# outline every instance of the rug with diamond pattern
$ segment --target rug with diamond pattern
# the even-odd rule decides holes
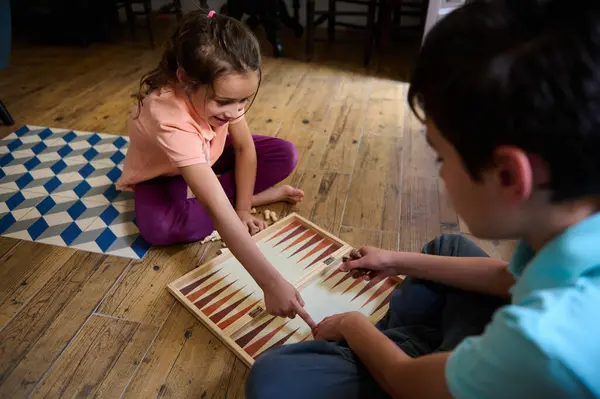
[[[139,235],[133,209],[133,193],[116,191],[115,183],[122,173],[122,164],[129,144],[128,138],[114,135],[32,126],[25,126],[0,140],[0,235],[9,237],[136,259],[142,258],[151,246]]]

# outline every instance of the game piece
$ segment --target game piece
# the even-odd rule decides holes
[[[351,278],[353,274],[342,272],[338,269],[343,257],[350,255],[353,247],[298,215],[293,213],[253,236],[261,252],[300,293],[305,301],[305,309],[317,323],[333,314],[351,311],[361,312],[374,324],[383,317],[387,310],[392,291],[402,279],[391,277],[375,282]],[[271,316],[266,311],[262,291],[246,270],[227,248],[220,248],[220,255],[168,285],[169,291],[244,362],[249,366],[253,364],[255,358],[269,348],[312,339],[312,333],[308,325],[299,317],[292,319]]]
[[[363,256],[362,255],[359,250],[355,249],[352,249],[349,255],[350,256],[346,256],[342,259],[344,264],[352,259],[354,260],[359,259]],[[357,268],[351,271],[351,273],[353,278],[356,279],[364,276],[370,272],[370,270],[362,268]]]
[[[252,214],[256,214],[257,212],[256,208],[252,208],[250,212]]]

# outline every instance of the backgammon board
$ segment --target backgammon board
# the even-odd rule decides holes
[[[349,311],[360,311],[375,323],[385,315],[393,289],[400,283],[401,278],[389,278],[377,283],[352,278],[350,274],[338,271],[343,257],[348,255],[353,247],[300,216],[294,213],[267,228],[253,237],[262,253],[277,268],[281,275],[297,288],[305,302],[305,309],[317,323],[328,316]],[[294,319],[280,318],[269,315],[265,310],[262,291],[246,270],[228,250],[223,250],[221,254],[168,285],[169,291],[190,311],[222,340],[243,361],[250,367],[256,358],[265,351],[283,345],[312,339],[311,330],[299,316]]]

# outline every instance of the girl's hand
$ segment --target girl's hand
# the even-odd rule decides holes
[[[247,228],[250,234],[253,235],[263,230],[267,227],[266,222],[253,216],[249,211],[236,211],[239,217],[242,222]]]
[[[350,259],[340,265],[339,270],[345,272],[353,272],[353,278],[363,277],[366,280],[373,280],[378,282],[387,277],[394,276],[399,274],[396,266],[393,261],[393,252],[372,247],[363,247],[358,250],[352,251]]]
[[[343,335],[343,329],[347,326],[343,325],[351,318],[358,317],[366,317],[359,312],[348,312],[346,313],[338,314],[327,317],[321,321],[313,332],[315,339],[327,341],[342,341],[345,339]]]
[[[294,318],[298,315],[308,324],[312,331],[317,325],[304,309],[304,302],[299,293],[289,282],[282,278],[264,290],[265,304],[269,313],[276,316]]]

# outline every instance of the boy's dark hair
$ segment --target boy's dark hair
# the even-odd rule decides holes
[[[473,178],[477,179],[485,168],[491,166],[493,150],[500,145],[513,145],[544,159],[551,171],[550,187],[554,201],[564,201],[590,195],[600,195],[600,0],[489,0],[470,3],[446,16],[428,33],[414,72],[408,96],[412,110],[418,115],[418,107],[435,123],[441,133],[456,149]]]
[[[202,85],[212,85],[217,78],[232,73],[244,73],[250,71],[260,71],[261,59],[260,48],[257,40],[250,30],[241,22],[227,16],[215,14],[210,18],[205,10],[199,10],[185,14],[175,31],[167,43],[161,60],[156,68],[142,77],[137,97],[139,106],[146,95],[164,86],[177,83],[177,69],[182,67],[190,81],[190,87],[193,91]]]

